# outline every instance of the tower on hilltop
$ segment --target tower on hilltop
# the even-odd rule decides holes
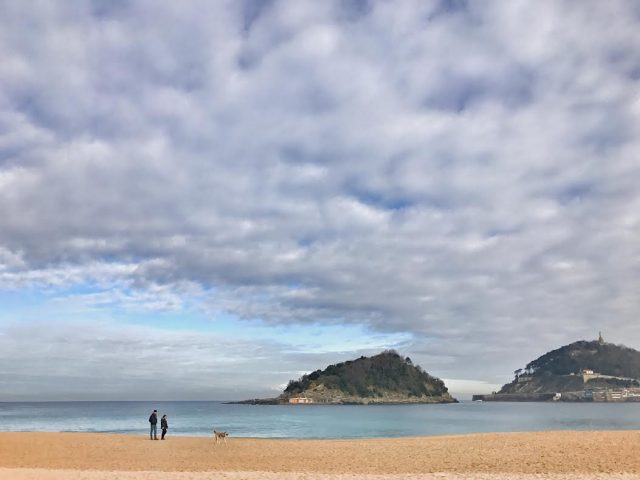
[[[603,345],[605,342],[602,336],[601,332],[599,332],[598,344]]]

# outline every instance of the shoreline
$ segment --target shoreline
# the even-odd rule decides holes
[[[199,478],[200,474],[216,472],[217,478],[242,478],[238,472],[275,472],[307,476],[294,478],[319,478],[350,475],[354,478],[371,478],[376,475],[396,476],[449,474],[489,475],[570,475],[619,474],[640,474],[640,431],[581,432],[569,431],[474,434],[376,439],[340,439],[335,440],[230,438],[228,444],[216,446],[210,437],[169,437],[164,441],[150,441],[146,436],[90,433],[0,433],[0,478],[49,478],[45,472],[77,471],[96,473],[78,478],[123,478],[145,478],[146,472],[183,472],[185,478]],[[124,472],[134,472],[127,477]]]

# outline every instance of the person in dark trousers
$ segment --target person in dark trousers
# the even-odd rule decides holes
[[[168,427],[167,415],[163,415],[161,419],[161,429],[162,431],[161,440],[164,440]]]
[[[157,410],[154,410],[150,416],[149,418],[150,428],[150,439],[153,440],[158,440],[157,435]]]

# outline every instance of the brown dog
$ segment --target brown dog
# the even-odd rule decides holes
[[[217,444],[220,442],[224,442],[226,445],[227,439],[228,435],[229,436],[228,432],[219,432],[215,430],[214,431],[214,435],[215,443]]]

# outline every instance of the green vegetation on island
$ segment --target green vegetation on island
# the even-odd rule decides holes
[[[291,380],[282,394],[275,399],[251,400],[242,403],[297,404],[303,403],[322,404],[379,404],[402,403],[451,403],[456,401],[449,393],[443,381],[430,375],[419,366],[413,364],[410,358],[404,358],[394,351],[386,351],[371,357],[363,357],[329,366],[323,370],[317,370],[296,380]]]
[[[597,341],[578,341],[551,351],[530,362],[523,368],[516,370],[514,380],[504,385],[497,393],[490,395],[477,395],[473,398],[478,400],[531,401],[561,400],[570,401],[640,401],[640,352],[630,348],[605,342],[601,335]]]
[[[640,378],[640,352],[631,348],[602,341],[583,341],[573,343],[551,351],[529,363],[521,371],[515,371],[516,375],[525,374],[537,376],[554,375],[569,375],[586,370],[591,370],[599,373],[618,377],[635,378]]]

